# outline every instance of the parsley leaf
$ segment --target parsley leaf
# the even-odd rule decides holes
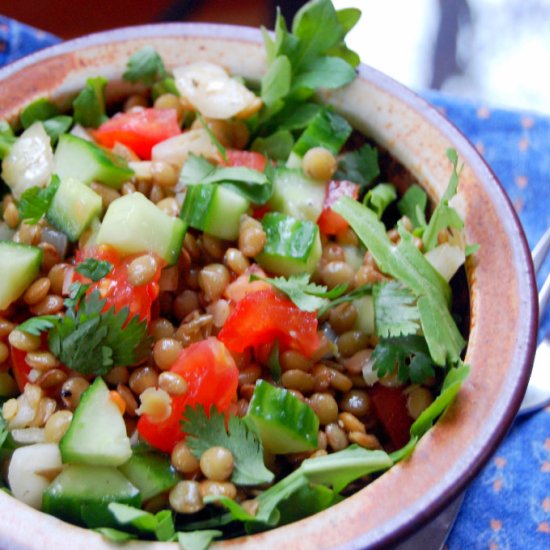
[[[119,524],[124,525],[128,525],[143,532],[154,534],[159,541],[168,541],[173,539],[175,532],[173,517],[171,510],[162,510],[154,514],[128,505],[112,502],[108,506],[109,510]]]
[[[111,541],[116,543],[120,543],[135,539],[138,537],[133,534],[129,533],[116,529],[108,527],[101,527],[93,529],[93,530],[99,533],[107,539]]]
[[[53,328],[59,320],[59,315],[45,315],[43,316],[31,317],[18,326],[18,330],[34,335],[39,335],[43,332],[47,331]]]
[[[297,74],[292,83],[292,90],[295,91],[301,88],[313,89],[322,88],[338,88],[347,84],[356,78],[356,74],[354,68],[347,62],[339,57],[325,56],[316,59],[305,65],[301,72]]]
[[[387,183],[380,183],[368,191],[363,199],[363,203],[377,214],[378,218],[381,219],[383,214],[386,209],[397,197],[397,193],[394,185]]]
[[[95,282],[106,276],[113,268],[113,266],[109,261],[98,260],[94,258],[87,258],[86,260],[78,264],[75,269],[77,272]]]
[[[420,317],[418,309],[416,306],[416,297],[412,294],[410,290],[397,281],[391,281],[384,283],[378,283],[373,286],[373,296],[376,324],[376,328],[378,336],[384,338],[416,334],[420,328]]]
[[[407,190],[398,202],[397,205],[400,214],[408,217],[411,221],[414,227],[414,228],[423,227],[427,225],[425,214],[428,200],[427,195],[423,189],[414,183]]]
[[[83,126],[89,128],[96,128],[106,121],[107,117],[105,113],[105,100],[104,91],[107,84],[107,79],[103,77],[95,77],[87,79],[86,85],[77,96],[73,102],[74,120]]]
[[[447,228],[462,228],[464,224],[462,219],[456,210],[448,205],[450,199],[456,194],[460,175],[463,168],[457,169],[458,161],[458,157],[455,149],[448,149],[447,155],[452,164],[452,174],[448,186],[439,203],[435,209],[423,235],[423,242],[425,251],[428,252],[437,246],[439,232]]]
[[[282,99],[289,93],[291,84],[292,74],[292,68],[288,57],[284,55],[280,55],[272,62],[262,79],[261,86],[261,95],[262,99],[267,106],[273,105],[278,101]]]
[[[403,382],[410,380],[414,383],[421,383],[427,378],[434,375],[433,365],[426,342],[421,336],[411,335],[392,338],[382,338],[377,345],[372,354],[373,368],[377,373],[379,378],[394,372],[396,365],[398,378]]]
[[[235,416],[230,416],[228,424],[228,430],[226,432],[224,415],[211,407],[209,416],[200,404],[195,408],[187,406],[182,423],[182,429],[187,435],[186,441],[193,454],[198,458],[208,449],[215,446],[223,446],[232,452],[235,462],[235,466],[231,479],[233,483],[240,485],[257,485],[271,482],[275,476],[265,466],[263,458],[263,449],[261,441],[248,427],[243,420]]]
[[[352,302],[357,299],[372,293],[372,284],[366,284],[356,289],[349,293],[332,300],[324,305],[318,312],[318,318],[322,317],[328,310],[341,304],[347,302]]]
[[[177,532],[177,538],[178,542],[183,550],[207,550],[210,546],[214,539],[224,534],[218,530],[199,530],[201,531],[185,532]]]
[[[162,59],[155,49],[151,46],[145,46],[130,57],[127,63],[127,68],[123,75],[124,80],[132,82],[140,82],[147,86],[153,85],[155,81],[166,78],[168,74],[166,70]]]
[[[60,184],[58,176],[54,174],[51,179],[51,181],[47,187],[43,188],[35,186],[31,187],[24,191],[18,204],[19,215],[22,220],[29,225],[36,225],[46,213]]]
[[[294,304],[304,311],[313,312],[318,310],[329,302],[329,300],[340,297],[346,290],[348,285],[344,284],[339,285],[329,291],[326,286],[318,285],[309,281],[309,275],[305,273],[298,275],[291,275],[287,280],[283,277],[269,278],[261,278],[251,274],[250,281],[261,280],[269,283],[276,288],[287,295]]]
[[[379,176],[380,170],[378,160],[378,149],[366,144],[357,150],[347,153],[342,156],[338,166],[338,170],[335,177],[337,179],[344,179],[352,181],[363,187],[369,186],[375,178]]]
[[[294,139],[290,131],[282,129],[266,137],[257,137],[251,144],[251,150],[258,152],[274,160],[286,161],[290,154],[294,145]]]

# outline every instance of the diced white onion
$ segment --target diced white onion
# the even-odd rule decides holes
[[[53,228],[45,226],[42,231],[41,238],[42,242],[47,242],[54,246],[59,255],[62,259],[66,257],[68,248],[68,239],[66,235],[62,232]]]
[[[32,444],[41,443],[45,442],[44,428],[32,427],[33,428],[15,429],[10,432],[15,442],[22,445],[27,445]]]
[[[442,276],[448,282],[465,261],[465,255],[464,250],[460,247],[448,244],[449,243],[443,243],[425,254],[426,258],[430,263]]]
[[[363,367],[362,372],[363,378],[368,386],[372,386],[378,382],[379,378],[377,372],[373,369],[374,361],[371,355],[365,363]]]
[[[77,123],[73,127],[70,132],[70,134],[85,140],[89,141],[93,141],[93,140],[91,136],[83,126]]]
[[[37,122],[25,130],[12,146],[2,163],[2,178],[10,188],[15,199],[19,200],[24,191],[33,186],[44,187],[49,183],[53,169],[53,152],[50,139],[41,122]]]
[[[129,168],[131,168],[134,172],[136,179],[144,181],[150,181],[152,178],[152,166],[150,161],[133,161],[128,163]]]
[[[216,119],[228,119],[250,108],[258,103],[258,98],[240,82],[230,76],[221,66],[207,62],[198,62],[174,69],[174,76],[177,88],[182,97],[186,98],[193,107],[206,117]]]

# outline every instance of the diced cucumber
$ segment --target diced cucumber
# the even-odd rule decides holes
[[[258,431],[265,449],[274,454],[282,454],[300,452],[317,449],[319,419],[310,406],[301,401],[287,390],[275,387],[263,380],[258,380],[246,416],[248,422],[251,422]]]
[[[81,400],[75,411],[69,428],[59,444],[64,463],[73,463],[93,465],[118,466],[128,461],[132,453],[123,418],[117,406],[110,398],[109,391],[104,381],[99,376],[82,396]]]
[[[318,228],[317,224],[307,220],[300,220],[278,213],[267,213],[262,220],[262,225],[267,237],[267,240],[262,252],[255,259],[263,268],[273,274],[287,276],[304,273],[313,273],[321,256],[322,250]]]
[[[338,154],[352,132],[352,128],[345,119],[328,108],[325,108],[319,111],[298,139],[293,148],[293,153],[302,158],[308,150],[314,147],[323,147],[331,151],[334,155]]]
[[[238,236],[241,215],[248,211],[250,204],[247,199],[235,192],[221,185],[209,184],[190,185],[187,190],[185,199],[180,216],[183,221],[189,226],[203,231],[216,237],[227,240],[235,240]]]
[[[375,335],[375,317],[374,304],[372,295],[367,295],[357,299],[353,303],[358,315],[355,325],[356,329],[368,335]]]
[[[97,244],[108,244],[112,246],[124,255],[128,255],[149,252],[155,253],[171,265],[175,264],[180,254],[186,229],[185,224],[178,218],[171,217],[140,193],[133,193],[121,197],[112,202],[107,210],[97,236]]]
[[[62,180],[54,196],[46,215],[48,221],[55,227],[64,233],[73,242],[77,240],[84,231],[91,223],[93,219],[101,215],[102,209],[102,200],[100,196],[87,186],[75,178],[69,177]]]
[[[129,461],[118,468],[129,481],[139,489],[142,499],[145,501],[172,488],[180,479],[179,474],[174,470],[168,457],[154,452],[133,454]]]
[[[42,250],[39,248],[16,243],[9,241],[0,241],[0,310],[5,310],[12,303],[19,298],[30,284],[37,276],[39,272],[42,258]]]
[[[92,528],[96,527],[117,526],[116,522],[108,509],[108,505],[113,502],[139,507],[141,503],[139,490],[133,485],[114,467],[80,465],[70,465],[53,481],[43,494],[42,503],[43,511],[65,520]]]
[[[325,185],[307,177],[301,169],[278,168],[275,173],[273,184],[273,194],[268,204],[272,210],[278,211],[298,219],[305,219],[316,222],[322,212],[325,195]]]
[[[86,184],[96,181],[117,189],[121,187],[123,183],[132,177],[133,171],[128,166],[125,160],[118,156],[109,153],[103,149],[91,142],[70,134],[61,135],[54,156],[54,172],[62,179],[69,177],[75,177]]]

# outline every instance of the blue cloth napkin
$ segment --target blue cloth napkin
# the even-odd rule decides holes
[[[493,550],[550,548],[550,407],[544,410],[515,422],[508,436],[483,470],[469,487],[461,510],[447,544],[449,550],[474,549],[489,549]],[[498,109],[452,97],[436,92],[424,92],[423,96],[442,111],[471,141],[485,158],[502,183],[518,213],[532,249],[550,223],[550,118],[539,114]],[[51,45],[59,41],[56,37],[0,16],[0,66],[38,49]],[[550,331],[550,311],[543,318],[539,336]],[[550,272],[550,258],[545,263],[539,278],[539,286]]]

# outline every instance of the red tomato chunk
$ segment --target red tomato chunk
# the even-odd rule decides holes
[[[251,151],[230,150],[226,150],[227,162],[223,162],[221,163],[227,166],[234,167],[241,166],[256,170],[260,172],[263,172],[265,168],[267,160],[265,156],[259,153]]]
[[[332,179],[328,184],[325,195],[322,212],[317,222],[322,233],[329,235],[335,235],[343,232],[347,229],[349,224],[345,221],[343,217],[332,211],[331,206],[334,205],[339,198],[347,196],[357,200],[359,193],[359,185],[346,180],[337,181]]]

